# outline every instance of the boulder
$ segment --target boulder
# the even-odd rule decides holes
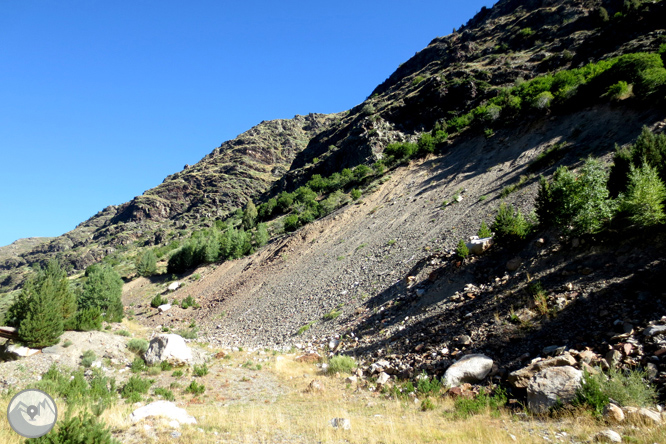
[[[306,353],[295,358],[295,361],[299,362],[308,363],[317,363],[322,361],[322,356],[318,353],[314,351],[310,352],[306,352]]]
[[[528,366],[510,373],[508,377],[508,382],[517,388],[526,388],[528,385],[532,377],[537,373],[547,368],[562,366],[574,366],[576,362],[575,358],[568,353],[552,358],[534,361]]]
[[[172,307],[171,304],[164,304],[157,307],[159,313],[162,313],[167,311]]]
[[[130,420],[134,423],[149,417],[163,417],[172,421],[176,421],[180,424],[196,424],[197,422],[195,418],[187,413],[186,410],[178,407],[174,403],[167,401],[156,401],[139,408],[130,414]]]
[[[385,372],[381,372],[378,376],[376,381],[378,385],[384,385],[390,380],[390,376],[386,373]]]
[[[493,359],[481,354],[472,354],[465,356],[450,366],[445,373],[444,378],[444,384],[448,387],[455,387],[465,383],[474,383],[482,381],[488,375],[492,369],[493,363]]]
[[[662,422],[661,414],[652,410],[646,408],[628,407],[623,407],[622,409],[627,419],[630,421],[642,424],[646,424],[650,425],[661,424]]]
[[[519,256],[509,260],[506,264],[506,269],[509,271],[516,271],[522,264],[522,260]]]
[[[6,343],[0,350],[0,354],[4,359],[9,360],[15,360],[21,358],[28,357],[42,352],[38,349],[32,349],[21,345],[13,344]]]
[[[534,413],[545,413],[552,407],[561,402],[568,403],[575,398],[576,392],[580,386],[582,377],[582,372],[570,366],[562,366],[560,367],[551,367],[543,370],[537,373],[531,378],[527,387],[527,395],[528,409]]]
[[[175,366],[188,365],[194,362],[192,351],[187,345],[181,336],[174,334],[166,334],[157,336],[151,340],[148,349],[144,355],[144,359],[148,365],[153,365],[165,361]]]

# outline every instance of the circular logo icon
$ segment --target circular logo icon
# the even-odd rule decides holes
[[[10,425],[15,432],[26,438],[35,438],[40,437],[46,434],[52,429],[56,422],[57,418],[57,409],[54,400],[46,393],[40,390],[32,389],[28,389],[20,392],[14,396],[9,404],[7,411],[7,415]]]

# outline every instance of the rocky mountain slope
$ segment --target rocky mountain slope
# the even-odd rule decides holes
[[[605,90],[585,78],[569,88],[539,91],[546,100],[541,105],[527,90],[531,80],[568,70],[574,78],[588,64],[635,52],[657,52],[666,41],[665,2],[598,0],[502,0],[491,9],[484,9],[455,33],[437,39],[396,70],[365,102],[340,115],[311,115],[286,121],[264,122],[126,204],[108,208],[65,235],[2,262],[4,291],[18,287],[28,265],[57,255],[77,271],[106,257],[130,281],[134,276],[128,264],[140,251],[186,238],[194,231],[224,219],[250,200],[261,203],[307,183],[316,173],[324,177],[386,158],[385,148],[395,142],[420,142],[426,133],[438,138],[436,152],[366,177],[359,186],[362,197],[290,234],[285,232],[282,214],[268,220],[273,237],[267,246],[244,258],[208,265],[176,277],[186,284],[167,297],[179,300],[192,296],[201,309],[174,308],[160,316],[148,305],[157,292],[165,292],[169,276],[135,279],[126,285],[125,302],[139,321],[157,329],[175,329],[194,320],[202,339],[212,344],[254,346],[328,345],[332,336],[336,348],[362,356],[385,357],[399,374],[412,375],[420,370],[439,373],[460,353],[483,352],[492,356],[505,374],[548,346],[590,348],[600,355],[616,350],[627,363],[654,364],[657,378],[666,379],[666,363],[656,353],[666,347],[666,341],[639,334],[664,316],[663,294],[655,283],[662,270],[663,232],[624,235],[621,243],[612,238],[616,233],[572,239],[550,231],[511,247],[494,247],[486,255],[463,262],[451,253],[458,241],[474,234],[482,221],[490,223],[503,200],[529,213],[534,205],[539,174],[550,175],[558,165],[577,167],[588,154],[610,162],[615,145],[632,144],[644,126],[661,133],[666,123],[662,97],[642,97],[639,88],[611,100]],[[534,280],[546,287],[546,306],[535,306],[526,287]],[[536,161],[553,148],[557,155],[550,164]]]

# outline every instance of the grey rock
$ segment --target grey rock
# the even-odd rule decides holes
[[[607,429],[600,432],[595,436],[594,440],[598,442],[612,442],[617,443],[622,442],[621,435],[611,429]]]
[[[636,422],[644,424],[661,424],[662,422],[661,414],[652,410],[646,408],[628,407],[623,407],[622,409],[627,419],[633,422]]]
[[[347,418],[334,418],[330,420],[330,423],[333,428],[339,428],[345,430],[351,430],[351,421]]]
[[[575,396],[576,392],[580,386],[582,376],[582,372],[570,366],[562,366],[560,367],[550,367],[539,372],[531,378],[527,387],[527,393],[528,409],[534,413],[544,413],[560,402],[569,403]]]
[[[174,291],[176,290],[180,287],[180,283],[178,282],[173,282],[166,288],[170,291]]]
[[[386,384],[390,379],[390,377],[387,373],[383,372],[381,372],[377,378],[377,381],[376,379],[377,384],[382,385]]]
[[[646,328],[643,333],[645,336],[650,337],[660,334],[666,334],[666,325],[657,325]]]
[[[547,359],[532,362],[531,364],[523,368],[510,373],[508,377],[508,382],[517,388],[527,388],[532,377],[539,372],[547,368],[565,366],[574,366],[577,362],[570,353],[565,353],[562,355]]]
[[[167,311],[171,308],[171,304],[164,304],[157,307],[159,313],[162,313]]]
[[[192,352],[181,336],[175,334],[157,335],[150,342],[149,347],[144,355],[144,359],[148,365],[154,365],[161,362],[166,361],[173,365],[190,365],[194,360]]]
[[[616,405],[611,403],[604,407],[603,413],[603,417],[607,422],[611,423],[620,423],[625,421],[625,415],[622,409]]]
[[[465,383],[474,383],[482,381],[488,375],[492,369],[493,363],[493,359],[481,354],[472,354],[465,356],[450,366],[445,373],[443,379],[444,384],[448,387],[455,387]]]

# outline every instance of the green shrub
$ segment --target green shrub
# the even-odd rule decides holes
[[[119,330],[114,334],[126,337],[128,337],[132,335],[126,330]]]
[[[261,247],[267,244],[269,238],[269,234],[265,223],[259,223],[256,230],[255,235],[255,243],[257,247]]]
[[[426,411],[430,411],[435,409],[436,407],[434,403],[430,398],[425,398],[421,403],[420,409],[425,412]]]
[[[533,36],[535,33],[535,31],[528,27],[524,28],[522,28],[518,33],[519,36],[523,38],[527,38]]]
[[[144,379],[137,375],[133,375],[122,388],[120,393],[122,398],[127,399],[129,403],[137,402],[141,400],[143,394],[147,394],[151,385],[154,383],[154,380]]]
[[[496,415],[507,402],[507,397],[505,392],[500,388],[496,389],[492,396],[486,393],[484,389],[482,388],[477,396],[471,398],[460,397],[455,400],[454,405],[455,416],[459,418],[467,418],[473,415],[479,414],[489,410]]]
[[[491,229],[495,234],[496,238],[501,241],[506,241],[518,239],[523,239],[529,235],[534,227],[533,223],[522,214],[519,209],[505,203],[501,203]]]
[[[639,78],[635,85],[634,91],[637,96],[642,98],[646,98],[656,94],[659,94],[663,99],[663,93],[666,92],[666,69],[662,68],[653,68],[645,70],[640,73]]]
[[[427,133],[423,133],[420,137],[417,144],[417,149],[416,154],[420,156],[424,156],[431,153],[435,152],[436,143],[435,138],[431,134]]]
[[[154,389],[154,393],[156,396],[160,396],[164,399],[168,401],[175,401],[175,397],[172,391],[168,389],[160,387]]]
[[[291,215],[286,216],[283,223],[285,231],[290,232],[296,231],[300,226],[300,221],[298,215],[294,214],[289,214]]]
[[[93,402],[101,402],[105,404],[111,403],[117,396],[116,392],[115,379],[106,377],[100,369],[93,369],[89,381],[85,378],[82,370],[71,373],[60,371],[56,365],[52,364],[48,371],[43,374],[41,380],[35,384],[36,388],[45,391],[53,396],[64,399],[68,405],[78,405],[89,404]]]
[[[384,153],[386,156],[390,156],[394,158],[399,161],[405,160],[410,158],[416,153],[417,149],[417,145],[412,143],[392,143],[385,148]]]
[[[329,374],[342,373],[350,374],[353,369],[357,367],[356,361],[352,357],[341,355],[337,355],[330,358],[327,371]]]
[[[608,187],[612,196],[617,196],[626,190],[628,182],[631,164],[638,165],[645,163],[657,169],[661,180],[666,183],[666,134],[655,134],[646,127],[643,127],[642,131],[634,144],[626,148],[616,148],[616,150],[608,181]]]
[[[656,169],[645,163],[642,167],[636,168],[632,165],[630,166],[629,181],[626,194],[623,195],[620,200],[621,209],[626,212],[633,223],[639,226],[644,227],[664,223],[666,216],[664,212],[664,200],[666,200],[666,187],[660,179]]]
[[[188,295],[180,304],[181,309],[186,309],[190,307],[196,308],[200,308],[200,306],[196,301],[191,295]]]
[[[252,228],[256,225],[256,221],[258,216],[258,211],[256,207],[252,201],[249,201],[246,206],[243,212],[242,220],[242,224],[244,229],[248,230]]]
[[[328,321],[329,320],[333,320],[339,317],[342,313],[342,311],[340,310],[333,310],[323,316],[323,319]]]
[[[183,376],[183,371],[181,370],[176,370],[172,373],[172,377],[178,378]]]
[[[167,371],[172,370],[173,366],[167,361],[164,361],[160,362],[160,367],[161,371]]]
[[[608,87],[606,95],[611,99],[614,100],[622,99],[629,95],[629,85],[624,81],[618,81],[618,82]]]
[[[461,116],[454,117],[447,121],[447,128],[451,130],[451,131],[455,133],[460,132],[471,124],[474,118],[473,113],[469,113]]]
[[[290,211],[292,204],[293,206],[294,199],[293,195],[284,191],[279,194],[276,202],[278,210],[283,213]]]
[[[164,304],[168,304],[168,300],[164,298],[160,295],[156,295],[151,301],[151,307],[156,308]]]
[[[194,379],[188,386],[185,390],[186,393],[190,393],[196,396],[197,395],[202,394],[204,393],[206,389],[204,385],[197,383]]]
[[[205,362],[204,364],[200,366],[195,364],[193,368],[193,375],[198,377],[202,377],[208,374],[209,370]]]
[[[185,339],[193,340],[197,338],[198,336],[198,330],[195,328],[189,328],[191,329],[181,330],[176,330],[174,333],[179,335],[180,336]]]
[[[64,420],[60,421],[55,428],[42,437],[25,440],[26,443],[47,444],[81,444],[85,443],[104,444],[120,444],[120,441],[113,438],[111,432],[101,420],[86,411],[76,416],[66,416]]]
[[[482,221],[481,225],[478,231],[477,230],[477,235],[480,239],[487,238],[492,236],[492,232],[488,227],[485,222],[486,221]]]
[[[468,257],[469,255],[469,250],[467,246],[465,241],[462,238],[458,243],[456,249],[456,254],[460,259],[464,259]]]
[[[430,377],[424,372],[417,378],[417,391],[422,394],[426,396],[435,396],[439,394],[442,388],[442,382],[434,376]]]
[[[604,408],[611,399],[621,406],[634,406],[645,407],[654,405],[657,399],[656,388],[647,382],[647,377],[644,371],[636,370],[628,370],[624,371],[611,368],[607,374],[600,372],[593,375],[584,370],[583,381],[574,401],[574,405],[585,405],[591,408],[600,417]]]
[[[154,276],[157,272],[157,264],[156,266],[157,259],[155,253],[151,250],[146,250],[139,258],[136,264],[136,271],[139,276]]]
[[[82,358],[81,365],[84,367],[89,368],[92,364],[97,358],[96,354],[91,350],[87,350],[82,354]]]
[[[549,91],[545,91],[537,95],[532,102],[532,106],[537,109],[545,109],[549,108],[551,103],[554,98],[553,94]]]
[[[351,195],[352,199],[357,200],[361,197],[362,194],[360,190],[356,189],[352,189],[351,191]]]
[[[543,178],[540,181],[540,186],[536,204],[536,210],[540,223],[546,226],[553,224],[566,233],[579,234],[599,232],[613,216],[615,204],[609,196],[609,192],[607,187],[608,173],[606,165],[589,157],[581,169],[580,175],[576,175],[563,165],[556,170],[551,183]]]
[[[142,358],[138,357],[136,357],[133,361],[130,367],[132,373],[140,373],[147,370],[147,367],[145,362]]]
[[[149,344],[147,340],[135,338],[130,340],[129,340],[127,344],[127,348],[132,352],[139,354],[143,354],[148,350]]]

